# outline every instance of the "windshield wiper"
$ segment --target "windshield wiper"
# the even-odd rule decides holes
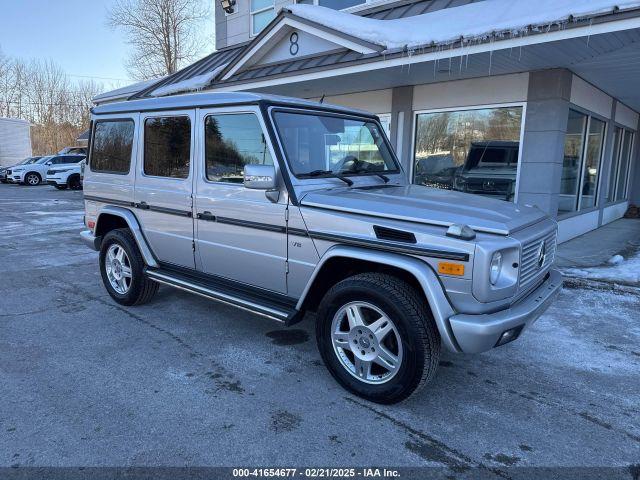
[[[390,180],[390,178],[385,175],[381,173],[376,173],[374,174],[383,180],[385,184],[389,182]]]
[[[354,171],[354,173],[358,174],[361,173],[368,173],[377,176],[383,180],[385,184],[389,182],[390,178],[380,172],[370,171],[366,169],[362,168]]]
[[[311,177],[328,176],[337,178],[345,182],[349,186],[353,186],[354,182],[340,174],[332,171],[333,170],[315,170],[304,174],[299,176],[307,177]]]

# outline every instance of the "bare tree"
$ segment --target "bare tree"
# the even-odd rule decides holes
[[[78,135],[89,126],[90,109],[93,97],[104,90],[103,84],[92,81],[72,82],[64,71],[52,61],[33,61],[28,63],[20,59],[8,57],[0,53],[0,116],[22,118],[30,121],[32,125],[32,147],[35,154],[52,154],[67,146],[74,145]]]
[[[201,21],[209,16],[209,10],[203,0],[117,0],[113,7],[107,12],[108,25],[114,28],[122,28],[126,33],[128,43],[134,48],[126,64],[127,70],[132,77],[141,80],[151,79],[173,73],[186,63],[195,59],[203,46],[202,35],[199,28]]]

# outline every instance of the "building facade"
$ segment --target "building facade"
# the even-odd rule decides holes
[[[640,74],[640,9],[628,2],[584,1],[561,13],[551,0],[532,2],[507,2],[503,0],[304,0],[296,3],[315,5],[302,7],[285,0],[237,0],[230,14],[216,1],[216,52],[177,73],[146,86],[127,99],[193,90],[252,91],[310,98],[371,111],[379,115],[412,182],[439,188],[453,189],[537,206],[558,219],[562,242],[622,217],[631,203],[640,204],[640,176],[637,135],[640,106],[640,93],[636,87]]]

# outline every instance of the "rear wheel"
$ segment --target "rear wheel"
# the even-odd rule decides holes
[[[40,184],[41,182],[41,178],[39,174],[35,172],[30,172],[25,175],[24,182],[24,184],[30,186],[36,186]]]
[[[379,403],[389,404],[402,401],[424,386],[434,376],[440,357],[440,336],[425,299],[409,284],[393,276],[374,273],[366,273],[350,277],[336,284],[326,295],[322,301],[318,313],[316,328],[317,343],[325,364],[333,376],[343,387],[368,400]]]
[[[82,188],[82,185],[79,174],[75,174],[70,176],[67,182],[68,187],[73,190],[78,190]]]
[[[158,289],[158,284],[148,279],[144,274],[144,261],[131,232],[127,229],[115,229],[106,234],[102,242],[99,260],[101,273],[104,285],[111,296],[115,301],[123,305],[134,305],[146,303],[154,296]]]

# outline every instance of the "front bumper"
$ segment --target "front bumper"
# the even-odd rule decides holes
[[[52,185],[66,185],[66,182],[62,181],[61,179],[54,177],[49,177],[48,175],[47,180],[47,184]]]
[[[449,320],[452,332],[461,350],[465,353],[478,353],[486,351],[496,346],[503,333],[509,330],[518,328],[525,329],[534,323],[546,310],[559,294],[562,288],[562,276],[557,270],[551,270],[547,279],[535,290],[522,300],[508,309],[490,314],[476,315],[459,314],[451,316]]]
[[[100,251],[100,245],[102,237],[98,237],[94,236],[91,230],[84,230],[80,232],[81,241],[90,248],[96,251]]]

